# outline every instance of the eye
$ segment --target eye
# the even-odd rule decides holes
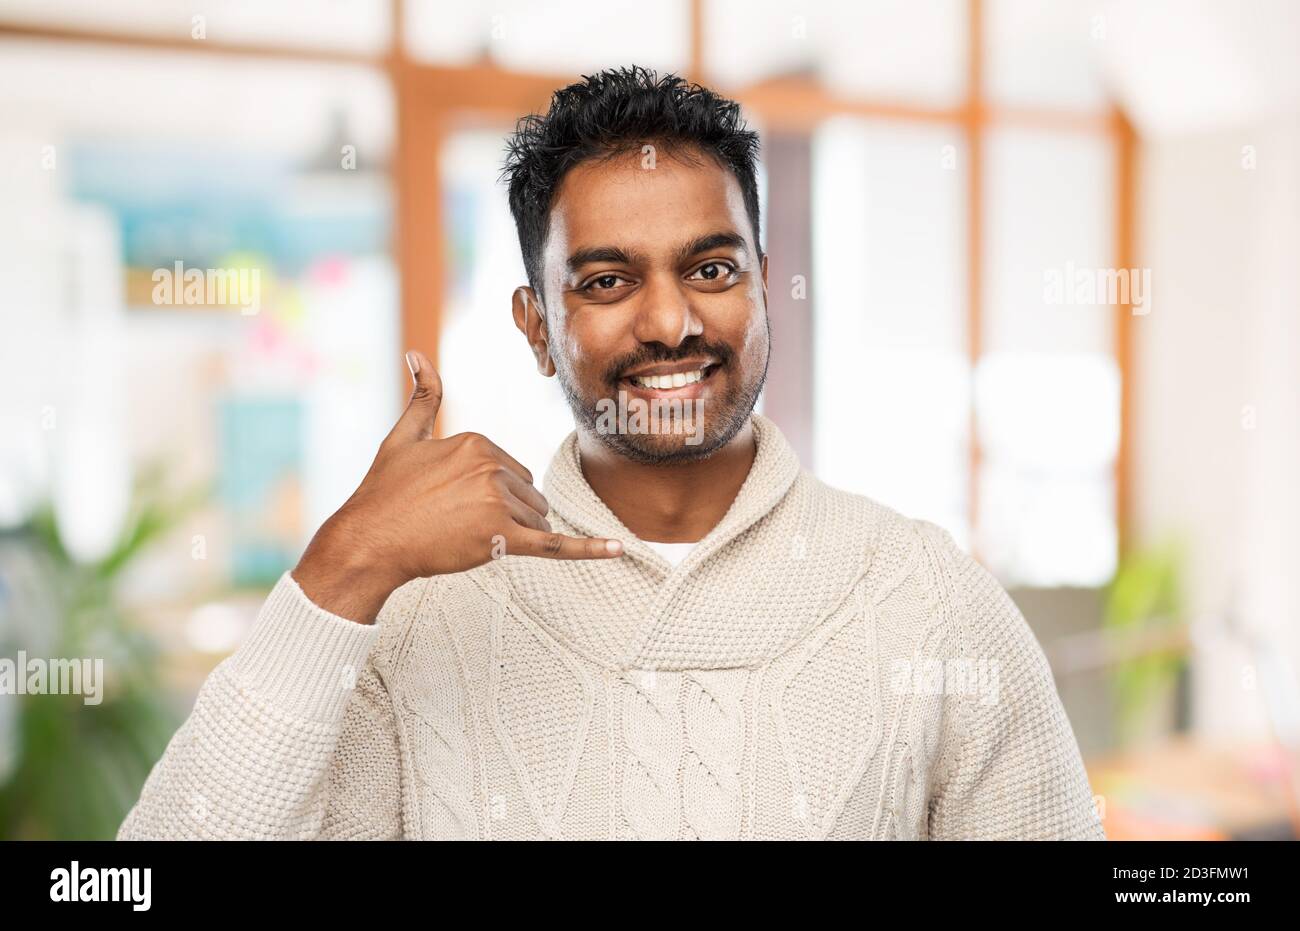
[[[621,281],[627,281],[622,276],[611,273],[607,273],[598,276],[590,281],[578,290],[586,293],[615,290],[615,283]]]
[[[735,272],[735,266],[728,262],[716,260],[706,263],[695,270],[688,278],[713,282],[722,281]]]

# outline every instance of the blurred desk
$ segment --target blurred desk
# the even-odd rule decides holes
[[[1177,738],[1154,746],[1088,761],[1087,768],[1094,793],[1104,798],[1103,820],[1109,840],[1154,840],[1297,839],[1289,817],[1288,793],[1286,789],[1287,763],[1276,747],[1265,744],[1219,745],[1191,738]]]

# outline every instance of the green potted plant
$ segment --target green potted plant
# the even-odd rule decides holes
[[[20,650],[58,658],[102,657],[106,683],[99,704],[89,704],[81,694],[0,695],[0,701],[10,705],[0,717],[0,839],[111,839],[179,723],[159,681],[159,647],[154,637],[133,624],[121,603],[118,589],[123,573],[146,548],[160,540],[209,496],[206,487],[178,494],[167,491],[163,465],[154,463],[139,471],[128,517],[110,552],[91,564],[72,559],[60,539],[53,507],[46,503],[24,525],[0,533],[0,656],[12,657]]]
[[[1184,549],[1174,541],[1125,553],[1104,597],[1103,629],[1122,647],[1120,660],[1112,667],[1111,686],[1116,704],[1116,723],[1119,741],[1125,745],[1154,729],[1176,729],[1179,719],[1180,686],[1187,670],[1186,629],[1181,582]]]

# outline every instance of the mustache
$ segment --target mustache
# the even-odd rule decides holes
[[[677,347],[669,347],[661,343],[646,344],[639,350],[617,360],[608,367],[606,377],[607,383],[616,384],[624,372],[632,367],[663,362],[669,363],[703,355],[713,356],[719,365],[728,365],[734,360],[736,353],[728,344],[717,342],[710,342],[698,337],[690,337]]]

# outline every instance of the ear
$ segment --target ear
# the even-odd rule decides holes
[[[766,299],[768,287],[768,254],[764,253],[761,258],[760,262],[761,270],[761,275],[765,299]]]
[[[546,324],[541,305],[531,287],[521,286],[514,291],[512,299],[512,314],[516,326],[524,336],[536,360],[538,370],[545,378],[555,375],[555,367],[549,352],[549,344]]]

